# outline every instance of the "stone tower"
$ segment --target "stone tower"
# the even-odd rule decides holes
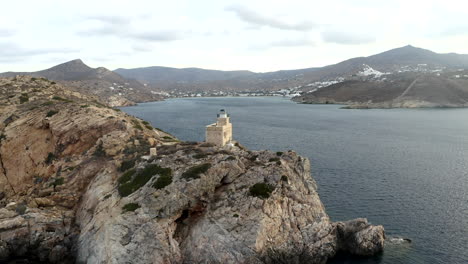
[[[221,109],[217,116],[217,122],[213,124],[206,126],[206,143],[212,143],[216,145],[221,147],[232,141],[232,125],[230,122],[230,118],[224,109]]]

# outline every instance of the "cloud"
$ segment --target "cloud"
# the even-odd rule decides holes
[[[103,16],[88,16],[86,22],[82,24],[82,29],[78,30],[77,34],[82,37],[91,36],[114,36],[121,39],[154,42],[167,42],[181,39],[187,36],[186,33],[176,30],[163,30],[143,31],[138,27],[135,26],[131,23],[133,19],[130,17],[101,15]],[[138,19],[149,17],[144,15]]]
[[[160,42],[164,42],[178,40],[183,38],[183,37],[188,34],[183,34],[182,32],[172,31],[156,31],[152,32],[148,32],[132,33],[127,35],[127,37],[135,38],[143,40]]]
[[[16,59],[19,59],[30,56],[44,55],[57,54],[64,54],[80,52],[78,51],[80,50],[66,47],[42,48],[27,49],[19,46],[15,43],[9,42],[0,42],[0,60],[5,62],[12,61]]]
[[[0,38],[3,37],[9,37],[14,35],[14,31],[10,29],[2,28],[0,28]]]
[[[276,47],[291,47],[310,46],[314,46],[317,44],[313,40],[305,38],[300,38],[302,39],[285,39],[274,41],[269,44],[269,46]]]
[[[364,44],[371,43],[376,41],[376,37],[369,35],[355,34],[346,32],[334,31],[325,31],[320,34],[321,35],[324,41],[328,43],[334,43],[338,44],[351,45]]]
[[[231,11],[235,13],[240,19],[250,24],[261,26],[267,26],[273,28],[284,30],[307,31],[317,27],[317,25],[310,21],[294,22],[294,23],[283,21],[274,17],[265,16],[245,7],[238,5],[233,5],[224,9],[227,11]]]

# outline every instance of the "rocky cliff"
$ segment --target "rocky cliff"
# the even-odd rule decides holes
[[[182,142],[138,119],[100,104],[91,97],[87,97],[46,80],[20,77],[14,79],[0,79],[0,261],[22,258],[58,263],[323,263],[340,251],[367,256],[383,251],[384,231],[382,226],[372,226],[364,219],[335,223],[330,220],[319,198],[315,181],[311,178],[309,161],[293,152],[250,151],[239,145],[225,150],[205,143]],[[149,148],[157,145],[158,155],[149,156]]]

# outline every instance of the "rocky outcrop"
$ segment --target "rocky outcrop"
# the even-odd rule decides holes
[[[2,96],[0,156],[0,261],[21,257],[56,263],[323,263],[340,251],[361,255],[373,255],[383,249],[384,231],[382,227],[369,225],[365,219],[335,223],[330,220],[319,198],[315,181],[311,178],[309,161],[293,152],[250,151],[239,145],[224,149],[207,144],[182,142],[142,121],[116,110],[104,107],[88,98],[46,81],[22,77],[15,80],[0,80]],[[157,145],[157,156],[148,156],[149,148]],[[28,100],[19,97],[28,94]]]

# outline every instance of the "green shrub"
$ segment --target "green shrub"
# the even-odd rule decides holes
[[[105,157],[106,155],[106,153],[103,147],[102,143],[100,143],[96,148],[93,154],[96,157]]]
[[[49,106],[54,104],[54,102],[50,101],[48,101],[43,103],[42,102],[41,106]]]
[[[64,178],[60,177],[61,178],[55,178],[53,182],[49,185],[53,186],[54,190],[56,187],[56,186],[63,185],[64,183]]]
[[[113,110],[117,112],[121,112],[122,110],[117,108],[113,108]]]
[[[167,186],[171,184],[172,182],[172,175],[168,175],[166,174],[164,175],[160,175],[160,176],[155,182],[153,185],[154,188],[158,189],[162,189]]]
[[[67,102],[69,103],[74,101],[67,99],[57,96],[53,96],[52,100],[53,99],[59,101]]]
[[[257,197],[262,199],[266,199],[269,198],[274,189],[275,189],[274,186],[270,185],[266,183],[258,183],[251,186],[249,191],[251,196]]]
[[[282,182],[283,181],[287,181],[286,182],[288,181],[288,177],[284,175],[281,177]]]
[[[233,215],[233,217],[238,218],[239,216],[237,213]]]
[[[278,157],[273,157],[275,158],[271,158],[270,157],[269,162],[276,162],[280,160]]]
[[[225,159],[227,161],[235,160],[237,159],[233,156],[230,156]]]
[[[283,154],[284,153],[279,151],[277,152],[276,153],[277,156],[282,156]]]
[[[20,100],[20,104],[22,104],[29,101],[29,97],[27,93],[23,93],[19,98]]]
[[[138,120],[134,119],[131,120],[131,121],[133,124],[133,128],[141,130],[143,130],[143,128]]]
[[[200,159],[205,158],[209,155],[205,153],[200,153],[193,155],[193,158],[198,159]]]
[[[135,169],[131,169],[129,170],[122,175],[118,180],[119,184],[122,184],[128,182],[133,178],[131,177],[135,174],[136,170]]]
[[[172,170],[169,168],[163,168],[155,164],[151,164],[146,167],[142,170],[136,173],[132,180],[125,183],[119,185],[118,190],[120,195],[123,197],[127,196],[134,192],[146,184],[154,175],[158,174],[161,176],[165,176],[169,175],[172,176]]]
[[[258,155],[254,155],[250,157],[249,160],[252,161],[256,161],[256,160],[258,157]]]
[[[32,76],[31,81],[36,81],[38,79],[34,77],[33,78]]]
[[[153,130],[153,127],[151,125],[147,124],[143,125],[149,130]]]
[[[129,203],[127,204],[122,207],[123,213],[130,212],[132,212],[141,207],[140,206],[138,203]]]
[[[123,161],[119,169],[122,172],[126,171],[134,167],[135,165],[136,160],[134,159],[131,160]]]
[[[52,85],[55,85],[57,83],[55,82],[51,82]]]
[[[27,209],[26,205],[22,203],[20,204],[18,204],[15,209],[16,212],[20,215],[24,215]]]
[[[0,141],[4,140],[5,138],[6,140],[6,135],[2,134],[0,134]]]
[[[60,112],[55,110],[50,110],[46,115],[46,117],[51,117],[56,114]]]
[[[57,159],[57,158],[54,153],[50,152],[49,151],[47,158],[46,156],[45,163],[47,164],[51,164],[52,162],[53,161]]]
[[[90,106],[88,105],[81,105],[80,108],[88,108]]]
[[[195,179],[200,178],[200,174],[205,173],[211,166],[211,164],[209,163],[203,163],[205,164],[198,165],[190,168],[185,172],[182,174],[182,178],[187,179]]]

